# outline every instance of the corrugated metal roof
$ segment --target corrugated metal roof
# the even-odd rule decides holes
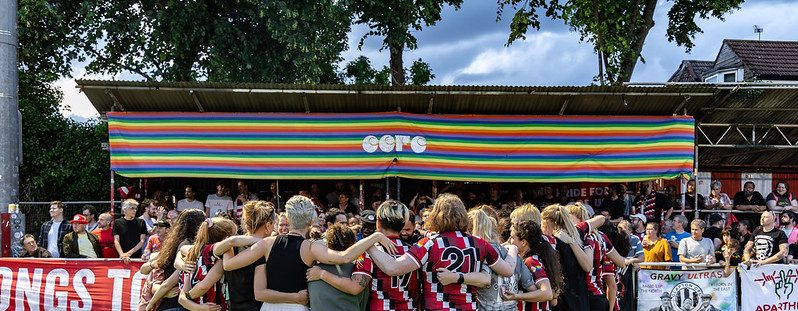
[[[659,115],[686,114],[694,116],[699,123],[798,124],[798,85],[779,85],[758,83],[722,84],[689,83],[635,84],[616,86],[422,86],[316,85],[240,83],[183,82],[152,82],[77,80],[77,84],[101,114],[113,110],[138,111],[275,112],[375,112],[400,110],[413,113],[458,114],[587,115]],[[699,168],[706,169],[748,168],[752,169],[785,168],[798,161],[798,150],[702,148],[699,152]],[[784,141],[780,134],[773,130],[758,143],[763,144],[779,144]],[[735,130],[724,137],[724,143],[746,143],[745,139]],[[714,141],[721,136],[725,128],[706,128],[706,132]],[[798,128],[783,129],[784,134],[794,142],[798,141]],[[698,131],[696,137],[697,143],[708,143]],[[759,133],[763,134],[767,129],[763,126]],[[751,135],[748,129],[744,134]]]

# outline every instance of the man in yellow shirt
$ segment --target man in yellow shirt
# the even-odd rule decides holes
[[[70,222],[72,226],[73,232],[66,234],[63,239],[62,243],[64,250],[64,258],[103,258],[98,238],[93,234],[86,231],[86,226],[88,223],[88,219],[83,214],[76,214]]]

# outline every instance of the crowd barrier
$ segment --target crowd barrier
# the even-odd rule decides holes
[[[798,265],[776,264],[757,266],[742,265],[726,276],[722,267],[716,264],[646,263],[645,265],[671,269],[675,267],[687,267],[682,270],[666,270],[642,269],[636,273],[635,283],[631,288],[637,292],[637,311],[643,311],[735,311],[777,311],[798,310]]]

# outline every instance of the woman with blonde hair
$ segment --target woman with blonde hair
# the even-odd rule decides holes
[[[513,224],[518,223],[525,221],[533,221],[540,225],[541,223],[541,214],[539,209],[535,205],[528,203],[526,203],[513,210],[510,215],[510,220],[511,218]]]
[[[246,235],[230,237],[217,244],[213,251],[216,256],[223,256],[225,261],[230,260],[237,254],[243,251],[248,247],[270,235],[274,228],[275,210],[273,203],[265,201],[249,201],[243,207],[241,222]],[[258,258],[255,262],[239,269],[224,272],[229,294],[230,310],[258,310],[262,304],[255,300],[254,285],[254,278],[256,267],[265,263],[265,258]]]
[[[370,247],[377,243],[381,244],[390,251],[395,250],[395,245],[381,233],[375,233],[365,238],[343,251],[333,251],[322,244],[307,240],[311,225],[317,218],[316,208],[311,199],[303,196],[295,195],[285,203],[285,211],[291,228],[287,234],[267,237],[257,242],[250,248],[229,259],[224,261],[224,270],[229,271],[239,269],[255,262],[260,258],[265,258],[267,263],[256,266],[254,280],[255,299],[263,302],[260,310],[307,310],[308,298],[306,272],[316,262],[331,264],[351,263]]]
[[[423,287],[424,303],[422,308],[436,310],[451,308],[459,310],[476,310],[477,304],[473,298],[476,288],[468,285],[474,281],[469,273],[480,271],[483,264],[487,264],[492,270],[500,275],[508,277],[514,274],[518,255],[516,250],[510,251],[506,261],[501,258],[496,250],[485,240],[467,233],[469,219],[463,202],[456,196],[451,194],[442,194],[435,201],[427,221],[430,230],[436,232],[418,242],[408,253],[396,258],[374,247],[368,249],[369,255],[381,270],[391,276],[402,275],[420,268],[425,275]],[[432,281],[441,273],[447,271],[458,273],[457,283],[444,285]]]
[[[514,273],[509,277],[505,277],[498,275],[485,265],[483,271],[490,273],[490,283],[487,287],[477,289],[476,299],[478,304],[479,310],[517,310],[517,304],[515,301],[502,299],[502,291],[514,294],[521,288],[530,291],[535,290],[531,272],[523,264],[520,257],[518,257]],[[471,224],[470,226],[472,235],[486,240],[500,255],[503,259],[507,257],[508,251],[500,242],[497,226],[497,220],[489,214],[498,215],[493,208],[487,205],[483,205],[468,211],[468,216]]]
[[[562,269],[564,283],[555,310],[589,310],[588,293],[585,281],[587,271],[591,271],[593,266],[592,254],[592,248],[582,248],[583,244],[577,229],[570,220],[568,210],[557,204],[547,206],[541,213],[541,230],[548,241],[555,240],[552,245],[558,255],[562,267],[575,267]]]

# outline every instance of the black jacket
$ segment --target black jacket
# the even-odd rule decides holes
[[[63,258],[85,258],[87,257],[79,253],[78,239],[77,235],[74,231],[65,235],[65,236],[62,242],[64,251]],[[91,243],[96,254],[97,258],[103,258],[103,254],[100,247],[98,238],[93,234],[89,232],[86,232],[88,239]]]

